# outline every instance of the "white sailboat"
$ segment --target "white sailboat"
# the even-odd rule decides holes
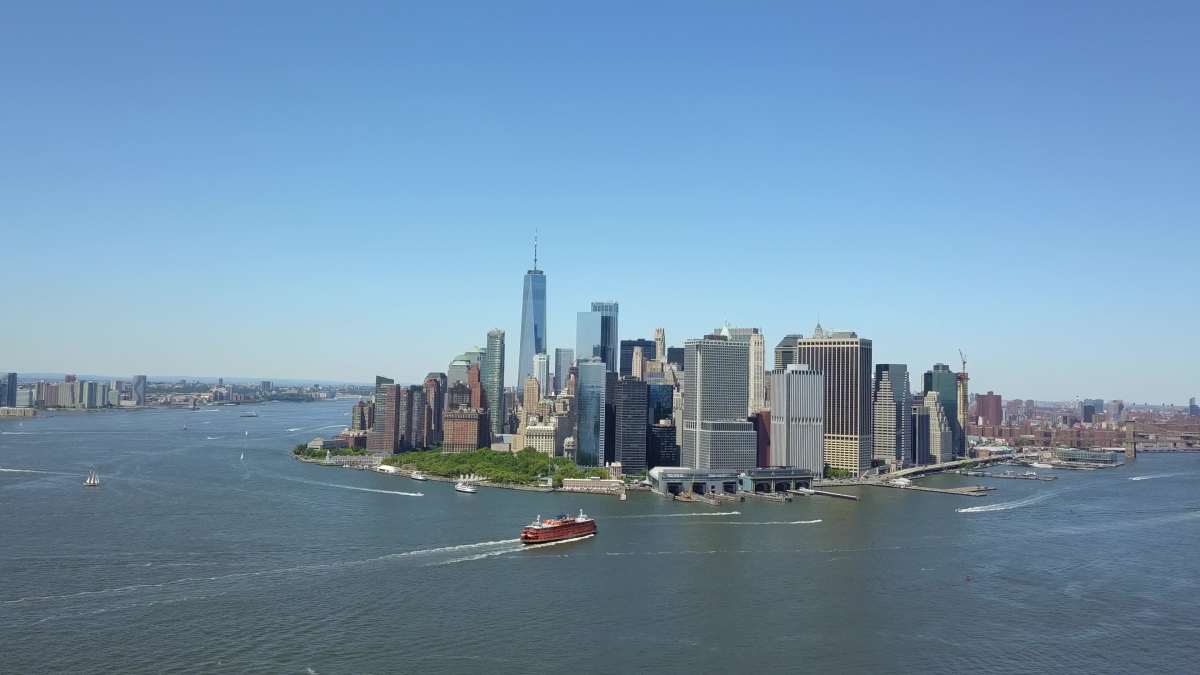
[[[244,461],[244,452],[242,452],[240,457],[240,461]]]
[[[100,485],[99,480],[97,472],[93,470],[89,472],[87,477],[83,483],[84,486],[91,487],[96,487]]]

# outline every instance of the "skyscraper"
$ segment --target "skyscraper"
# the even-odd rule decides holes
[[[588,357],[577,360],[577,379],[575,399],[577,412],[578,434],[576,449],[576,462],[583,466],[602,466],[604,457],[606,426],[604,416],[607,394],[607,370],[605,364],[597,357]]]
[[[1003,424],[1004,418],[1002,397],[989,390],[986,394],[977,395],[977,400],[978,415],[983,426],[997,427]]]
[[[645,380],[646,374],[646,365],[647,361],[642,347],[638,346],[633,349],[631,361],[631,368],[630,376],[639,380]]]
[[[622,464],[622,473],[635,475],[647,470],[647,443],[649,428],[648,419],[647,386],[644,381],[632,377],[619,379],[616,387],[615,420],[615,459]]]
[[[536,414],[538,404],[541,399],[541,386],[536,377],[530,376],[525,381],[523,387],[521,405],[524,417],[521,420],[522,424],[526,422],[530,415]]]
[[[938,400],[948,421],[953,436],[950,452],[957,452],[960,447],[965,447],[965,436],[959,426],[958,404],[960,383],[956,374],[945,364],[938,363],[930,370],[925,372],[923,378],[923,393],[936,392]],[[931,409],[930,414],[932,420],[936,413]],[[931,439],[931,444],[935,443],[937,439]],[[961,435],[964,441],[959,441]]]
[[[147,380],[147,375],[136,375],[133,377],[132,390],[132,398],[134,405],[139,407],[144,406],[146,402]]]
[[[929,453],[933,462],[938,463],[953,461],[955,457],[954,436],[952,419],[946,412],[936,391],[931,391],[925,394],[925,406],[928,411],[929,429],[928,435],[929,443]]]
[[[685,342],[685,369],[682,465],[700,469],[741,470],[755,468],[757,435],[752,424],[746,420],[749,350],[748,343],[731,341],[724,335],[711,335]]]
[[[797,344],[799,340],[803,339],[803,336],[799,334],[791,334],[784,337],[778,344],[775,349],[775,369],[782,369],[795,362]]]
[[[906,364],[876,364],[873,399],[874,416],[873,427],[874,460],[886,464],[895,463],[902,466],[911,462],[911,425],[912,405],[908,372]]]
[[[4,380],[0,384],[0,407],[17,407],[17,395],[18,389],[17,376],[17,372],[9,372],[4,376]]]
[[[776,349],[776,362],[804,364],[823,373],[825,380],[824,418],[825,436],[824,451],[825,461],[830,467],[859,475],[870,468],[873,454],[873,419],[871,406],[872,384],[872,342],[852,332],[826,332],[818,323],[811,338],[788,336]]]
[[[375,387],[375,399],[376,413],[373,427],[368,435],[367,446],[368,451],[379,454],[392,454],[398,448],[398,435],[397,402],[399,387],[389,378],[377,376]]]
[[[477,347],[461,354],[452,359],[448,366],[447,375],[447,385],[449,386],[459,382],[468,383],[468,370],[471,365],[481,365],[486,353],[486,349]]]
[[[656,328],[655,335],[655,352],[656,360],[663,364],[666,364],[667,348],[664,328]]]
[[[551,387],[549,365],[549,356],[545,353],[536,353],[533,358],[533,362],[532,375],[537,379],[540,389],[540,395],[543,397],[549,397]]]
[[[518,373],[518,383],[524,383],[531,375],[537,376],[534,372],[533,358],[535,354],[545,354],[547,350],[546,337],[547,310],[546,293],[546,278],[543,272],[537,269],[537,241],[535,236],[533,269],[528,270],[524,278],[520,351]],[[544,387],[547,380],[539,378]]]
[[[443,415],[445,407],[445,402],[444,398],[446,393],[445,385],[446,375],[442,373],[429,373],[424,382],[424,390],[426,402],[425,413],[426,444],[431,447],[441,445],[443,438]]]
[[[554,356],[553,389],[553,393],[557,394],[565,391],[568,377],[570,369],[575,358],[575,354],[574,350],[567,348],[556,348]]]
[[[618,372],[619,347],[618,342],[618,302],[593,302],[589,312],[579,312],[577,316],[577,331],[576,358],[581,360],[590,357],[600,358],[610,372]]]
[[[634,350],[640,347],[644,358],[649,360],[653,360],[657,358],[655,351],[656,347],[653,341],[645,339],[629,339],[620,341],[620,358],[619,373],[623,378],[632,375],[633,363],[633,354]]]
[[[504,391],[505,361],[505,332],[500,329],[493,329],[487,333],[487,352],[485,357],[484,390],[486,396],[491,428],[491,435],[494,437],[504,433],[508,417],[508,412],[505,405]]]
[[[735,328],[727,324],[721,328],[714,330],[714,333],[727,336],[730,340],[749,343],[748,388],[747,415],[765,408],[765,369],[764,339],[759,328]]]
[[[934,463],[930,450],[930,419],[929,410],[925,403],[925,398],[919,396],[912,402],[911,429],[912,454],[909,462],[917,467]]]
[[[968,388],[969,377],[966,371],[964,361],[964,370],[956,375],[956,412],[955,429],[957,433],[955,440],[955,453],[962,458],[968,456],[967,445],[967,435],[970,398]]]
[[[823,474],[825,460],[823,455],[824,433],[824,398],[825,394],[824,375],[804,364],[790,364],[786,368],[773,370],[770,377],[771,391],[770,432],[770,466],[795,467],[807,470],[818,476]]]
[[[685,366],[685,359],[684,348],[678,347],[667,347],[667,363],[672,364],[680,370],[683,370]]]

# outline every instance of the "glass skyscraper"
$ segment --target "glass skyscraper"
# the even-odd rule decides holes
[[[555,348],[553,380],[553,393],[558,393],[564,391],[569,373],[569,371],[575,359],[575,353],[572,349],[564,348]]]
[[[534,355],[547,353],[546,334],[547,313],[546,292],[546,278],[543,272],[537,269],[536,249],[535,248],[534,268],[528,271],[524,278],[519,364],[517,381],[520,386],[532,375],[537,376],[534,372],[533,361]],[[542,380],[542,387],[548,384]]]
[[[603,464],[606,435],[605,411],[607,394],[607,370],[605,365],[600,359],[593,357],[579,358],[576,393],[576,403],[578,414],[578,434],[576,452],[576,463],[582,466],[599,466]]]
[[[618,372],[619,363],[618,324],[619,305],[615,302],[592,302],[591,311],[578,313],[577,330],[576,357],[581,360],[592,357],[601,359],[609,372]]]
[[[505,331],[498,329],[494,329],[487,334],[487,349],[485,357],[485,366],[483,376],[491,428],[491,432],[494,437],[504,433],[507,416],[504,393],[505,345]],[[532,358],[529,365],[532,367]]]

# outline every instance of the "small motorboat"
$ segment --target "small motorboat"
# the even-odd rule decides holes
[[[414,471],[411,475],[412,480],[425,481],[429,480],[427,475],[420,471]]]
[[[463,481],[455,482],[454,489],[459,492],[468,493],[472,494],[477,492],[477,488],[469,482]]]

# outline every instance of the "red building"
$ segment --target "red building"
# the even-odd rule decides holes
[[[1003,405],[1001,396],[990,391],[986,394],[977,395],[976,402],[978,415],[981,420],[981,425],[995,427],[1002,425],[1004,421]]]

